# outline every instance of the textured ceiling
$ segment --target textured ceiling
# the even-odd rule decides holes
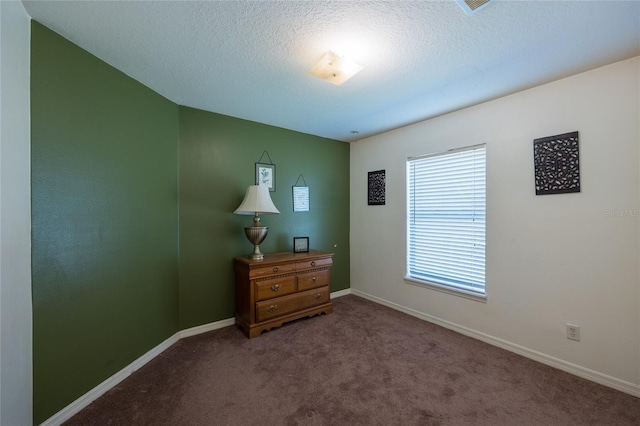
[[[494,1],[473,15],[467,15],[455,0],[447,1],[134,1],[22,1],[31,17],[174,102],[183,105],[343,141],[352,141],[640,54],[640,1]],[[306,74],[327,50],[336,50],[366,68],[339,88]]]

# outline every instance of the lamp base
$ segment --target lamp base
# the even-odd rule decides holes
[[[245,227],[245,233],[249,241],[254,245],[254,249],[252,253],[248,257],[253,260],[261,260],[264,258],[264,254],[260,252],[259,245],[266,237],[268,232],[268,227],[262,226],[254,226],[250,227]]]
[[[263,260],[264,258],[264,254],[260,252],[259,246],[257,245],[255,246],[254,247],[254,251],[250,254],[248,256],[249,259],[254,260]]]

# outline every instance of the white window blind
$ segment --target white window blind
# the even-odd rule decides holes
[[[485,291],[485,268],[486,150],[484,144],[444,153],[408,159],[408,225],[407,278],[483,295]]]

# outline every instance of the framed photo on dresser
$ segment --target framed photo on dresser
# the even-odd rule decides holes
[[[309,252],[309,237],[294,237],[293,240],[293,249],[294,253],[304,253]]]

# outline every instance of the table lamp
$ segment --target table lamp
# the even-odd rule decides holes
[[[266,237],[268,232],[268,228],[260,223],[259,214],[276,214],[280,213],[273,203],[270,196],[268,187],[264,185],[251,185],[248,188],[243,201],[240,205],[234,212],[234,214],[249,215],[254,215],[253,221],[253,225],[249,227],[245,227],[245,233],[249,241],[254,245],[254,249],[249,258],[255,260],[260,260],[264,258],[264,254],[260,252],[259,245]]]

